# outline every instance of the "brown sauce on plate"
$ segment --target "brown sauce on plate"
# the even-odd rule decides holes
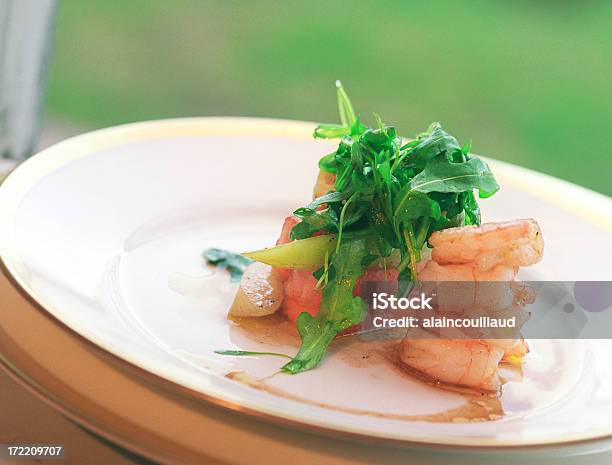
[[[464,399],[465,404],[445,411],[432,414],[411,415],[387,413],[334,405],[303,398],[271,385],[264,379],[259,379],[241,371],[233,371],[224,375],[229,379],[236,381],[255,389],[288,399],[315,406],[358,415],[397,420],[445,423],[460,423],[490,421],[502,418],[504,413],[500,399],[500,392],[480,392],[472,389],[444,384],[430,379],[404,365],[399,359],[397,348],[400,339],[381,340],[362,334],[342,337],[335,341],[330,348],[330,356],[340,357],[345,363],[356,368],[361,368],[375,364],[385,364],[401,375],[416,379],[433,387],[454,391]],[[248,334],[249,338],[259,343],[275,346],[299,346],[300,339],[295,326],[280,315],[274,314],[266,317],[234,320],[234,324]]]
[[[244,331],[250,339],[258,343],[274,346],[292,346],[299,347],[300,339],[296,326],[278,313],[275,313],[270,315],[262,317],[240,318],[235,318],[231,320],[232,324]]]
[[[239,382],[255,389],[288,399],[300,402],[305,404],[337,411],[364,416],[409,421],[420,421],[442,423],[460,423],[490,421],[502,418],[504,413],[498,396],[493,394],[460,394],[466,400],[466,404],[446,411],[432,414],[410,415],[386,413],[346,407],[314,401],[297,396],[275,387],[242,371],[234,371],[224,375],[229,379]]]

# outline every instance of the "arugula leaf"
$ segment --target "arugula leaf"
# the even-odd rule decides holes
[[[348,96],[343,88],[340,80],[337,80],[336,83],[337,90],[338,108],[341,121],[342,125],[349,127],[351,127],[357,122],[357,118],[352,105]]]
[[[287,358],[292,358],[286,354],[271,352],[248,351],[238,350],[216,350],[213,352],[220,355],[239,356],[262,356],[260,355],[269,356],[277,356]]]
[[[333,191],[335,192],[330,192],[321,196],[317,198],[306,207],[311,210],[315,210],[318,207],[324,204],[329,203],[341,202],[347,198],[347,193],[343,192],[339,192]]]
[[[496,181],[487,164],[479,158],[473,158],[467,161],[457,163],[452,161],[443,154],[438,156],[425,166],[425,168],[410,181],[410,192],[418,191],[426,193],[431,192],[463,192],[478,188],[481,198],[489,197],[499,190],[499,186]]]
[[[295,225],[290,232],[290,236],[291,240],[305,239],[320,231],[328,231],[337,230],[338,218],[336,211],[330,208],[320,211],[315,211],[309,208],[302,209],[299,209],[294,212],[295,215],[302,218],[302,221]]]
[[[337,152],[333,152],[321,158],[318,163],[319,168],[324,171],[335,174],[336,172],[336,156]],[[317,132],[317,129],[315,129],[315,136]]]
[[[349,98],[342,86],[341,82],[337,79],[336,83],[337,91],[337,97],[338,109],[341,121],[341,124],[320,124],[315,128],[313,136],[316,138],[336,138],[344,136],[357,136],[363,133],[366,128],[360,121],[354,110]]]
[[[324,355],[327,348],[338,332],[331,321],[327,321],[318,316],[312,317],[309,313],[303,312],[298,317],[296,322],[301,339],[301,345],[299,350],[294,358],[280,369],[286,373],[295,374],[315,368],[320,362]]]
[[[460,201],[462,208],[465,213],[465,223],[469,225],[481,225],[481,215],[479,206],[475,198],[473,191],[465,192],[460,194]]]
[[[316,138],[322,138],[322,139],[342,137],[351,133],[350,127],[344,125],[332,124],[320,124],[315,130],[313,136]]]
[[[456,151],[461,152],[461,147],[455,138],[444,131],[439,123],[432,123],[427,132],[419,137],[418,142],[413,148],[407,147],[407,166],[421,167],[442,153],[446,153],[450,155]]]
[[[226,269],[230,274],[232,282],[239,282],[245,270],[249,264],[250,264],[254,261],[242,255],[216,248],[210,248],[203,252],[203,256],[209,265],[215,266],[221,269]]]
[[[413,220],[423,217],[438,219],[441,215],[440,205],[428,197],[424,192],[414,190],[411,185],[407,185],[398,192],[396,199],[397,201],[394,206],[394,213],[397,223]]]
[[[345,239],[336,252],[330,257],[332,273],[327,285],[322,288],[323,296],[319,313],[314,317],[304,312],[299,315],[296,322],[302,342],[297,355],[288,363],[282,367],[283,371],[293,374],[312,369],[319,364],[327,348],[338,332],[362,322],[366,312],[366,306],[362,299],[353,295],[353,290],[364,269],[363,260],[368,254],[366,239],[362,237],[351,237]]]

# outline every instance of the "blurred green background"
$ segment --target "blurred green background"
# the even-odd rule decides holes
[[[424,130],[431,121],[440,120],[461,142],[472,139],[475,152],[539,170],[611,195],[612,152],[609,141],[612,136],[612,1],[442,1],[420,2],[394,1],[318,1],[90,0],[62,0],[59,5],[56,43],[49,85],[47,118],[87,129],[152,118],[198,115],[237,115],[276,117],[333,122],[337,121],[334,81],[341,78],[358,111],[367,122],[374,110],[408,136]]]

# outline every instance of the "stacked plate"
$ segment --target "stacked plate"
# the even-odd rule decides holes
[[[212,246],[240,251],[273,244],[285,216],[308,200],[320,156],[333,150],[333,144],[311,140],[313,124],[255,119],[205,118],[150,122],[117,127],[79,136],[47,149],[19,166],[0,186],[0,257],[2,261],[0,343],[3,366],[64,414],[111,441],[161,463],[257,463],[275,464],[352,463],[476,464],[481,463],[563,463],[564,457],[598,458],[612,449],[612,341],[535,340],[521,381],[507,383],[501,396],[475,402],[465,394],[441,390],[415,379],[376,358],[365,341],[340,340],[320,368],[297,376],[274,375],[282,361],[275,358],[230,358],[214,353],[219,349],[295,351],[295,340],[279,319],[274,327],[232,325],[224,318],[237,285],[202,265],[202,251]],[[544,175],[490,160],[491,167],[503,189],[482,205],[486,221],[533,217],[541,224],[546,244],[545,259],[528,273],[532,280],[612,280],[609,262],[612,227],[612,201],[606,197]]]

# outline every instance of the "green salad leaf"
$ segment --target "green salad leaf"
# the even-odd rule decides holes
[[[281,370],[293,374],[312,369],[318,365],[330,343],[339,332],[362,322],[367,310],[365,304],[361,298],[353,295],[354,287],[364,271],[363,258],[369,253],[365,237],[347,237],[339,249],[330,256],[329,278],[328,282],[322,289],[321,311],[314,317],[305,312],[298,315],[297,326],[302,342],[298,354],[289,362]]]
[[[248,351],[241,350],[216,350],[213,352],[220,355],[241,356],[274,356],[286,358],[293,358],[285,354],[273,352]]]
[[[216,248],[211,248],[206,250],[202,254],[208,264],[222,269],[226,269],[230,274],[232,283],[240,280],[247,266],[254,261],[242,255]]]
[[[478,189],[480,194],[481,198],[489,197],[499,190],[499,186],[496,181],[487,164],[479,158],[474,158],[461,162],[453,162],[443,153],[434,158],[425,166],[423,170],[412,179],[409,184],[411,191],[417,191],[425,193],[433,192],[452,193],[468,192],[473,189]]]

